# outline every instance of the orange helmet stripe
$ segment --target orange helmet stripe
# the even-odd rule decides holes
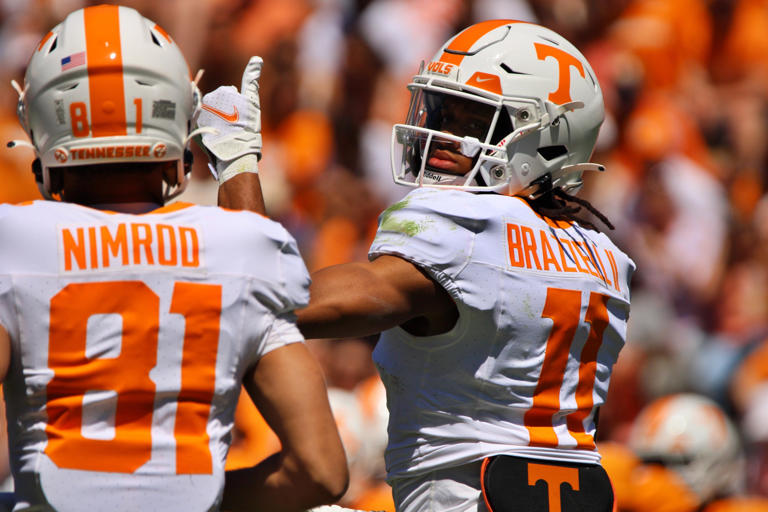
[[[169,43],[173,42],[169,34],[161,27],[157,24],[153,27],[153,28],[166,38]]]
[[[38,46],[38,50],[36,51],[41,51],[43,48],[46,42],[50,39],[54,32],[50,31],[43,37]]]
[[[457,52],[466,52],[483,36],[492,30],[504,25],[514,23],[523,23],[516,20],[501,19],[503,20],[490,20],[478,23],[467,28],[457,35],[446,49]],[[464,54],[450,53],[445,50],[439,60],[450,64],[459,65],[464,58]]]
[[[101,5],[84,9],[84,20],[90,96],[91,134],[95,137],[126,135],[126,110],[124,94],[123,71],[119,19],[119,7],[115,5]]]

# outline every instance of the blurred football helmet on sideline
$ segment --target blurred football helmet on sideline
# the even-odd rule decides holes
[[[177,185],[172,191],[170,186],[164,192],[166,201],[182,192],[187,181],[184,165],[193,115],[199,104],[200,93],[179,48],[162,28],[133,9],[115,5],[100,5],[74,11],[44,37],[35,49],[27,67],[23,89],[13,82],[19,93],[18,116],[35,149],[40,165],[40,188],[44,196],[51,197],[49,168],[121,162],[177,162]]]
[[[589,163],[604,116],[602,92],[593,71],[583,55],[562,36],[542,26],[513,20],[489,20],[470,26],[444,44],[428,64],[424,64],[408,86],[412,95],[406,123],[394,125],[391,149],[392,170],[396,183],[413,187],[458,188],[474,192],[489,191],[512,195],[536,196],[551,186],[574,192],[582,185],[581,177],[584,170],[604,170],[603,166]],[[435,149],[447,145],[455,147],[465,156],[473,159],[473,168],[461,178],[430,164],[430,156]],[[457,121],[456,111],[473,112],[472,122]]]
[[[630,432],[629,445],[645,463],[660,463],[679,474],[704,503],[718,496],[725,496],[743,491],[745,483],[745,460],[736,428],[719,406],[708,398],[695,394],[681,393],[660,398],[647,405],[640,413],[634,422]]]

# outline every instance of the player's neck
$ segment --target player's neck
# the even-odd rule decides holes
[[[122,202],[118,203],[103,203],[91,204],[85,205],[91,208],[122,213],[137,214],[147,213],[164,206],[153,202]]]
[[[164,169],[161,164],[129,167],[105,164],[101,165],[66,167],[61,169],[61,197],[65,201],[99,209],[130,213],[145,213],[163,205]]]

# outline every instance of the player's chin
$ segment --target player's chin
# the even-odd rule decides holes
[[[459,176],[465,174],[465,171],[459,163],[454,161],[432,157],[427,162],[426,169],[437,172],[454,174]]]

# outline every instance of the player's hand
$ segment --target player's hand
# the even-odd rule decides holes
[[[260,76],[263,62],[260,56],[252,56],[244,71],[240,91],[233,86],[222,86],[203,96],[202,105],[196,120],[198,128],[210,128],[202,133],[200,142],[211,161],[211,171],[221,184],[231,177],[244,172],[258,173],[258,161],[261,156],[262,141],[261,132],[261,118],[258,80]]]

